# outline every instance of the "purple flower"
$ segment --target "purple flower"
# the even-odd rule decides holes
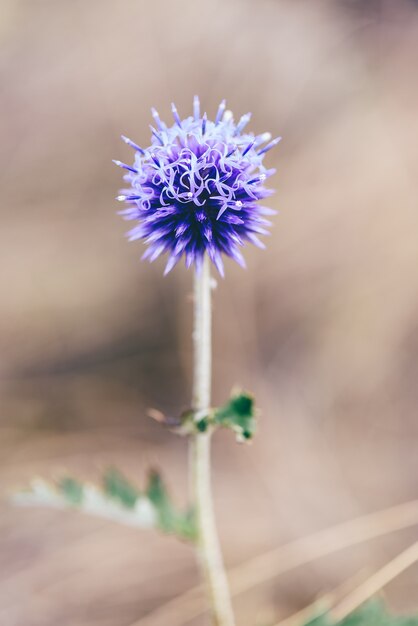
[[[205,112],[201,117],[199,98],[194,97],[193,115],[181,121],[174,103],[172,107],[174,123],[171,127],[161,121],[157,111],[152,109],[155,127],[151,126],[152,138],[150,147],[143,149],[124,136],[123,140],[135,150],[135,158],[132,166],[116,161],[115,163],[126,170],[124,179],[129,185],[117,199],[127,203],[128,207],[120,212],[126,220],[135,220],[139,223],[127,233],[129,240],[144,239],[148,246],[142,258],[153,261],[163,253],[169,254],[165,273],[169,272],[184,255],[187,268],[194,264],[199,270],[205,251],[223,277],[222,254],[228,255],[244,267],[245,263],[239,248],[248,241],[264,249],[258,235],[268,235],[266,228],[272,224],[264,217],[276,212],[258,203],[274,192],[265,187],[265,180],[276,171],[263,167],[264,154],[279,142],[280,138],[272,140],[269,132],[257,136],[244,130],[250,119],[250,114],[243,115],[236,124],[231,112],[225,110],[225,100],[220,103],[215,121],[208,120]]]

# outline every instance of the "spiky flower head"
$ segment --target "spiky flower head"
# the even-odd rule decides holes
[[[228,255],[244,267],[245,263],[239,248],[247,242],[264,247],[258,236],[269,234],[266,228],[272,224],[264,217],[276,213],[258,203],[274,192],[265,186],[265,180],[276,171],[264,168],[263,161],[265,153],[277,144],[281,138],[272,140],[269,132],[257,136],[244,130],[250,119],[250,114],[243,115],[236,123],[231,112],[225,109],[225,101],[221,102],[214,121],[208,120],[205,112],[201,117],[199,99],[195,96],[193,104],[193,115],[181,121],[174,103],[172,109],[175,124],[168,126],[161,120],[156,110],[152,109],[155,127],[151,126],[152,137],[150,146],[144,150],[123,135],[123,140],[136,151],[133,166],[114,161],[127,172],[123,179],[130,185],[116,198],[129,206],[120,213],[128,220],[135,220],[139,223],[127,233],[130,240],[144,239],[148,246],[142,257],[153,261],[164,253],[169,254],[165,274],[184,256],[187,268],[194,264],[199,269],[206,252],[222,276],[223,272],[222,254]]]

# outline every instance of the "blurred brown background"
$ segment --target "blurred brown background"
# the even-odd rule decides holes
[[[114,197],[121,183],[121,172],[110,163],[112,158],[130,159],[130,150],[118,139],[121,132],[146,144],[152,104],[167,118],[172,99],[184,116],[190,112],[194,92],[212,116],[223,96],[236,115],[253,111],[252,131],[284,135],[282,145],[268,156],[268,164],[278,167],[272,206],[280,210],[266,251],[246,249],[247,272],[228,262],[226,281],[219,281],[215,302],[214,401],[220,404],[237,382],[254,390],[263,411],[259,434],[252,447],[237,446],[231,433],[217,435],[214,452],[217,512],[228,565],[234,565],[287,541],[344,520],[418,497],[418,363],[418,177],[418,7],[413,1],[240,0],[222,1],[1,0],[1,140],[0,391],[0,487],[4,496],[36,474],[52,478],[68,471],[82,479],[98,479],[103,467],[114,463],[142,484],[148,464],[163,466],[173,495],[184,504],[186,489],[186,442],[163,431],[145,416],[150,405],[175,415],[188,405],[191,385],[191,273],[180,267],[163,279],[164,262],[141,264],[142,244],[127,244]],[[5,496],[0,509],[0,626],[132,626],[141,616],[197,582],[192,550],[170,538],[68,513],[12,507]],[[373,571],[417,538],[417,528],[325,558],[244,594],[235,600],[241,626],[268,623],[309,603],[321,591],[333,588],[361,569]],[[386,596],[395,611],[418,610],[418,567],[389,585]]]

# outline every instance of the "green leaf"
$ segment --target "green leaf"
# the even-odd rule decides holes
[[[194,542],[197,538],[197,532],[196,519],[194,507],[190,507],[185,513],[178,516],[177,523],[177,534],[181,537],[187,540]]]
[[[112,468],[106,472],[103,479],[104,487],[104,491],[107,496],[116,500],[126,508],[134,508],[140,494],[138,490],[116,469]]]
[[[374,600],[367,603],[341,621],[339,626],[389,626],[392,620],[389,620],[383,605],[381,601]]]
[[[338,626],[418,626],[418,616],[412,617],[393,616],[388,613],[382,601],[380,600],[372,600],[361,607],[356,611],[340,622]]]
[[[319,615],[321,616],[314,617],[307,622],[306,622],[304,626],[332,626],[330,619],[328,615]]]
[[[215,410],[214,417],[214,422],[220,426],[232,429],[237,435],[237,439],[241,441],[248,440],[254,436],[256,429],[256,424],[254,403],[254,399],[253,395],[247,392],[239,392],[231,397],[229,401],[222,407]]]
[[[154,470],[150,472],[148,485],[146,493],[149,499],[154,506],[158,514],[159,524],[162,530],[169,532],[172,530],[174,514],[170,500],[165,486],[159,473]]]
[[[82,502],[83,496],[83,487],[81,483],[70,477],[64,477],[58,484],[58,491],[62,494],[69,504],[76,506]]]
[[[163,532],[176,534],[186,539],[195,539],[196,533],[194,514],[191,509],[184,514],[178,513],[173,506],[165,486],[159,473],[154,470],[149,473],[149,480],[146,495],[154,506],[157,513],[159,527]]]
[[[70,477],[66,477],[56,483],[50,483],[41,479],[33,480],[29,489],[15,494],[13,499],[17,504],[35,506],[50,506],[56,508],[77,507],[79,511],[104,518],[109,519],[140,528],[157,528],[164,532],[174,534],[185,540],[194,541],[197,535],[194,512],[191,508],[182,513],[174,507],[159,473],[151,472],[145,494],[138,489],[116,469],[110,469],[104,474],[102,488],[87,483],[83,484]]]
[[[325,615],[310,619],[307,623],[306,621],[303,626],[418,626],[418,616],[393,616],[388,613],[382,601],[377,599],[369,602],[361,606],[361,607],[338,623],[333,622],[328,615]]]

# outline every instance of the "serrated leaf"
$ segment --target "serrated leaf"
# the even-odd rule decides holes
[[[70,477],[64,477],[58,484],[58,490],[64,497],[68,503],[75,506],[79,505],[82,501],[83,497],[83,487],[81,483]]]
[[[116,469],[112,468],[106,472],[103,479],[104,489],[104,493],[109,497],[118,501],[127,508],[134,508],[140,494],[138,490]]]
[[[193,541],[197,536],[194,512],[190,509],[183,512],[177,511],[173,505],[160,475],[156,471],[150,474],[146,493],[141,492],[124,476],[117,469],[110,469],[104,474],[102,489],[92,484],[83,484],[68,476],[56,483],[49,483],[41,479],[33,480],[29,489],[18,493],[13,498],[16,503],[25,506],[47,506],[62,509],[68,507],[77,507],[80,512],[108,519],[139,528],[158,528],[164,532],[174,534],[183,539]]]
[[[222,407],[215,410],[214,417],[214,422],[219,425],[225,427],[230,428],[236,433],[239,440],[249,440],[254,436],[256,429],[256,424],[254,402],[254,397],[249,392],[241,392],[232,396],[228,402]]]

